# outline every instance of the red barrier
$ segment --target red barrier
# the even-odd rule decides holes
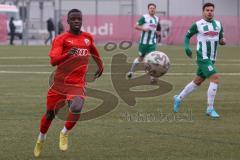
[[[83,30],[84,30],[93,34],[96,41],[101,43],[109,41],[116,41],[116,42],[124,40],[128,40],[136,42],[139,40],[140,32],[135,30],[134,27],[135,24],[140,17],[141,16],[105,16],[101,15],[101,16],[88,15],[83,17]],[[162,29],[162,43],[167,44],[176,44],[178,45],[183,44],[183,40],[186,33],[191,24],[198,20],[202,17],[188,16],[189,17],[183,16],[171,16],[169,17],[160,17]],[[215,17],[222,22],[224,28],[225,34],[226,39],[228,44],[233,45],[240,45],[240,17],[234,16],[223,16],[221,17]],[[62,17],[65,28],[69,27],[66,22],[66,17]],[[191,42],[194,43],[196,42],[196,37],[194,37]]]
[[[0,15],[0,43],[5,43],[7,40],[7,35],[8,37],[7,32],[7,17],[3,15]]]

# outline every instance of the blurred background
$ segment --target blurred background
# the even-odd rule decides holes
[[[101,44],[111,41],[120,41],[125,40],[135,42],[137,42],[139,37],[139,32],[134,30],[133,26],[140,17],[143,14],[147,13],[147,3],[155,3],[157,6],[157,11],[156,15],[159,16],[162,29],[162,44],[171,45],[179,45],[183,43],[183,38],[187,30],[192,23],[200,18],[202,13],[202,5],[206,2],[213,2],[216,7],[215,14],[217,19],[222,21],[224,27],[226,39],[230,45],[240,45],[240,0],[180,0],[182,1],[176,0],[0,0],[0,44],[4,45],[9,44],[9,38],[8,34],[10,33],[9,22],[10,18],[14,16],[15,32],[15,36],[14,45],[50,45],[50,40],[46,41],[49,36],[49,32],[51,32],[53,37],[64,31],[68,30],[68,26],[66,22],[66,15],[69,10],[73,8],[79,8],[83,13],[83,30],[84,30],[93,34],[96,43]],[[46,24],[50,25],[50,31]]]

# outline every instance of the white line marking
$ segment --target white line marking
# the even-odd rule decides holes
[[[0,59],[5,59],[3,60],[8,59],[49,59],[49,57],[45,56],[47,57],[0,57]]]
[[[0,65],[0,67],[21,67],[25,68],[30,67],[51,67],[50,63],[49,65],[39,64],[23,64],[15,65],[11,65],[5,64],[7,65]],[[231,63],[232,64],[222,63],[222,64],[220,63],[215,65],[218,66],[240,66],[240,63],[236,64],[238,63],[233,64]],[[196,64],[187,64],[177,63],[173,63],[175,64],[171,64],[171,66],[196,66]],[[106,66],[118,66],[129,65],[128,63],[126,64],[103,64]]]
[[[0,74],[39,74],[43,75],[44,74],[48,74],[48,75],[52,73],[53,72],[41,72],[25,71],[6,71],[0,70]],[[196,73],[167,73],[166,76],[189,76],[196,75]],[[220,75],[225,76],[240,76],[240,73],[219,73]],[[107,72],[102,74],[106,75],[110,75],[113,74],[117,75],[121,75],[123,73],[113,73]],[[135,73],[135,75],[142,75],[146,73],[144,72],[139,72]]]
[[[195,73],[168,73],[165,75],[170,76],[192,76],[197,74]],[[218,73],[222,76],[240,76],[240,73]]]
[[[49,57],[47,56],[38,56],[34,57],[30,56],[23,56],[19,57],[21,56],[17,56],[15,57],[0,57],[0,59],[4,59],[2,60],[9,59],[49,59]],[[217,62],[240,62],[240,59],[217,59]],[[175,62],[176,61],[190,61],[186,58],[173,58]],[[110,56],[112,57],[102,57],[102,59],[111,59],[114,57]],[[134,57],[128,57],[128,60],[132,60],[136,58]]]
[[[240,65],[239,63],[236,64],[235,62],[235,64],[231,63],[227,64],[229,63],[219,63],[215,65],[218,66],[233,66],[237,65],[236,66]],[[197,66],[197,64],[187,64],[173,63],[175,64],[171,64],[171,66]]]
[[[1,74],[50,74],[53,72],[40,72],[26,71],[5,71],[1,70],[0,73]]]
[[[25,64],[27,65],[23,64],[25,65],[0,65],[0,67],[50,67],[50,65],[44,65],[30,64]]]

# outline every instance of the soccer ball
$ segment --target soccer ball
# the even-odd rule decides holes
[[[154,77],[159,77],[163,76],[167,72],[170,67],[170,61],[168,57],[165,53],[158,51],[154,51],[150,53],[144,58],[144,61],[145,71],[150,75]]]

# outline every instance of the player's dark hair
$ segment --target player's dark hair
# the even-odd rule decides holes
[[[202,8],[202,11],[204,11],[206,7],[211,7],[215,8],[215,5],[212,3],[205,3]]]
[[[149,3],[148,6],[148,10],[150,6],[154,6],[156,9],[156,4],[152,3]]]
[[[72,9],[68,12],[67,16],[68,14],[68,18],[70,14],[74,12],[77,12],[82,14],[82,12],[78,9]]]

